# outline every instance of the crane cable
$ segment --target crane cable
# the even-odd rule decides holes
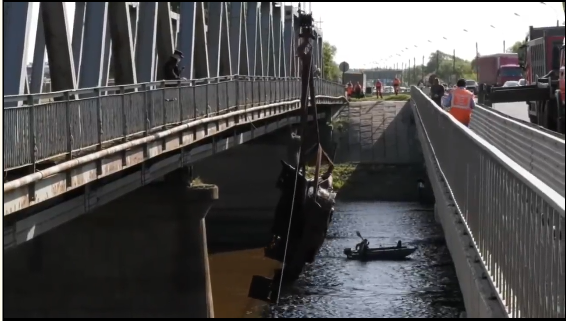
[[[291,228],[296,195],[298,178],[299,170],[299,161],[296,166],[294,183],[293,196],[291,205],[290,216],[287,234],[284,251],[284,256],[282,264],[281,274],[278,287],[278,293],[277,298],[276,305],[279,305],[279,298],[281,293],[281,289],[283,282],[284,271],[286,266],[287,252],[288,247],[289,243],[289,239]],[[305,97],[304,105],[308,113],[308,109],[309,89],[312,72],[312,52],[310,52],[310,61],[308,62],[309,74],[307,81],[307,93]],[[302,148],[303,142],[302,140],[299,149],[299,156],[302,152]],[[304,127],[303,132],[301,136],[301,140],[305,139],[304,138]],[[306,40],[310,44],[310,40]],[[304,175],[306,176],[306,169]],[[307,115],[307,121],[308,119],[308,114]]]

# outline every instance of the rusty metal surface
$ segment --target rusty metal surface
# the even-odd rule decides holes
[[[298,100],[252,108],[235,112],[225,115],[207,118],[181,125],[159,133],[122,144],[57,165],[24,177],[20,179],[4,184],[4,215],[12,214],[23,209],[60,195],[98,179],[115,173],[167,152],[188,146],[205,138],[213,136],[218,133],[241,125],[289,113],[298,109]],[[268,128],[275,128],[282,121],[274,121],[273,125],[261,126],[251,131],[252,138],[264,134]],[[318,96],[319,103],[333,104],[342,103],[344,98]],[[70,184],[66,183],[69,172],[71,177]],[[212,125],[216,130],[205,130]],[[144,157],[144,149],[147,149],[147,156]]]
[[[140,187],[146,185],[172,171],[210,156],[247,142],[255,138],[292,124],[297,124],[301,120],[296,116],[289,116],[259,127],[252,127],[250,131],[240,133],[236,135],[219,140],[215,143],[200,146],[187,150],[181,147],[180,152],[166,159],[157,162],[148,167],[144,166],[137,172],[95,189],[85,189],[82,195],[64,202],[26,218],[19,220],[12,226],[4,227],[4,249],[9,248],[26,242],[56,227],[95,209]],[[15,189],[10,200],[5,199],[4,207],[12,209],[18,207],[17,202],[21,202],[24,198],[29,199],[25,192],[27,188]],[[50,185],[65,183],[65,173],[51,177]],[[78,173],[84,173],[90,171],[92,167],[86,166],[74,169]],[[41,199],[48,199],[52,197],[51,190],[46,190]],[[318,115],[318,119],[326,117],[322,111]],[[30,206],[29,202],[25,201],[25,206],[19,206],[23,208]]]

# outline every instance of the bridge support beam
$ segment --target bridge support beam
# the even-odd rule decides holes
[[[249,67],[250,75],[263,75],[262,59],[261,36],[259,21],[260,21],[260,12],[258,9],[258,2],[248,2],[247,7],[246,23],[246,27],[248,34],[247,41],[248,45],[249,59]]]
[[[37,22],[36,37],[35,43],[33,60],[32,71],[30,82],[30,93],[40,93],[43,91],[45,66],[46,48],[44,25],[43,18],[43,14],[38,14]],[[39,12],[41,12],[41,1],[39,4]]]
[[[158,2],[157,25],[157,32],[156,41],[158,58],[157,59],[156,80],[163,80],[165,77],[163,70],[163,66],[173,53],[174,45],[174,37],[171,18],[170,6],[169,2]]]
[[[209,12],[208,35],[208,39],[207,39],[210,57],[209,61],[210,75],[212,77],[231,75],[231,52],[229,42],[229,34],[227,8],[226,2],[209,2]]]
[[[179,30],[178,47],[184,54],[188,69],[184,74],[189,79],[209,78],[209,64],[204,14],[204,7],[202,2],[181,2],[180,5],[181,18]]]
[[[260,2],[261,20],[261,42],[263,57],[263,76],[275,76],[274,69],[275,68],[274,63],[273,38],[273,24],[272,15],[273,13],[272,2]]]
[[[24,94],[27,71],[26,65],[27,49],[27,43],[28,29],[30,29],[30,23],[32,7],[30,2],[6,2],[4,5],[4,34],[4,42],[6,45],[4,52],[4,60],[11,63],[5,64],[4,74],[9,76],[4,78],[4,94],[9,95]]]
[[[239,75],[240,73],[240,67],[247,58],[243,56],[242,52],[241,47],[246,45],[243,36],[245,32],[245,24],[242,24],[244,3],[242,2],[229,2],[230,9],[229,26],[229,35],[231,59],[231,67],[233,73]],[[246,68],[246,75],[247,73],[247,60],[245,65],[242,69]],[[245,53],[247,56],[247,51]]]
[[[186,187],[186,170],[180,169],[166,176],[165,181],[146,186],[107,204],[95,211],[5,252],[4,312],[6,316],[17,317],[213,317],[211,287],[208,269],[205,217],[218,195],[218,188],[213,185]]]
[[[86,6],[86,2],[75,2],[75,13],[73,26],[72,47],[73,55],[74,67],[76,78],[79,78],[82,53],[84,30],[85,18]]]
[[[135,59],[138,82],[142,83],[147,82],[155,81],[155,71],[156,57],[155,46],[156,42],[157,10],[158,10],[156,2],[140,2],[139,5],[138,38],[136,41],[136,50]]]
[[[88,2],[86,6],[84,34],[81,63],[81,67],[79,70],[79,88],[86,88],[99,87],[103,80],[104,67],[105,61],[104,57],[107,43],[107,25],[108,2]]]
[[[112,61],[113,66],[115,85],[120,85],[133,84],[137,82],[134,60],[134,48],[132,32],[131,28],[129,4],[126,2],[108,2],[108,18],[110,33],[112,41],[111,47],[113,59],[109,60],[108,62]]]
[[[292,77],[296,75],[295,68],[296,55],[295,52],[295,44],[296,40],[295,34],[293,6],[285,6],[284,19],[284,47],[286,62],[286,76]]]

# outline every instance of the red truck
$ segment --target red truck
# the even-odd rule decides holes
[[[565,29],[562,25],[557,27],[544,27],[538,28],[530,27],[528,38],[519,53],[520,66],[526,70],[526,86],[493,88],[488,92],[487,99],[490,104],[505,102],[518,102],[525,101],[528,106],[528,112],[531,123],[562,134],[566,133],[565,118],[564,89],[564,43]]]
[[[502,86],[507,81],[517,81],[523,78],[523,71],[519,64],[519,58],[517,53],[502,53],[500,54],[495,54],[491,55],[479,56],[477,60],[478,76],[478,83],[482,84],[486,84],[490,86]]]

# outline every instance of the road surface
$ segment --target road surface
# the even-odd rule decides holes
[[[528,108],[526,102],[516,102],[512,103],[503,103],[493,104],[493,109],[497,110],[505,114],[518,119],[525,121],[530,122],[528,114]]]

